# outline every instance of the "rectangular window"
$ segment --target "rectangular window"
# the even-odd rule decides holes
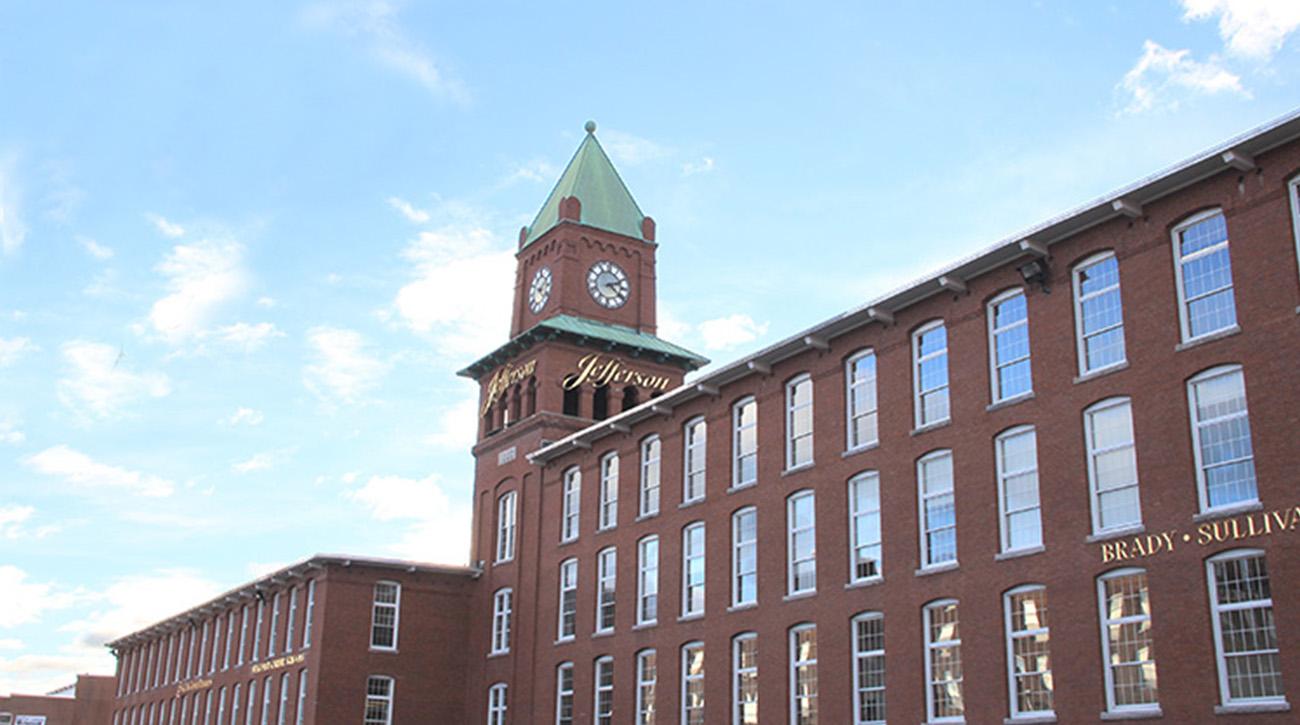
[[[597,659],[595,663],[594,681],[595,693],[594,712],[596,725],[612,725],[613,721],[614,680],[613,665],[613,658],[608,656]]]
[[[280,676],[279,687],[279,691],[280,695],[277,716],[277,725],[287,725],[287,715],[289,708],[290,684],[290,677],[291,673],[285,672]]]
[[[1258,501],[1244,378],[1240,366],[1227,366],[1207,371],[1191,379],[1188,384],[1188,391],[1194,453],[1201,510],[1206,511]]]
[[[1088,472],[1092,494],[1093,529],[1095,534],[1141,525],[1140,503],[1130,400],[1126,398],[1115,398],[1098,403],[1085,411],[1085,431],[1088,459]]]
[[[256,691],[257,680],[249,680],[247,693],[248,697],[245,712],[244,725],[254,725],[255,720],[254,717],[257,698]],[[182,724],[185,718],[182,714]]]
[[[790,632],[790,722],[794,725],[818,725],[818,691],[816,627],[810,624],[793,627]]]
[[[1296,247],[1297,261],[1300,262],[1300,176],[1297,176],[1288,182],[1288,193],[1290,200],[1293,224],[1293,234]]]
[[[704,613],[705,573],[705,525],[701,521],[689,525],[683,529],[682,564],[682,617],[700,615]]]
[[[492,629],[492,637],[491,654],[499,654],[508,652],[510,648],[512,605],[512,589],[508,587],[498,590],[494,595]]]
[[[950,415],[947,342],[946,329],[942,321],[935,321],[913,333],[913,362],[915,425],[919,428],[948,420]]]
[[[1225,705],[1285,702],[1269,577],[1264,556],[1257,550],[1219,555],[1207,562],[1210,602],[1212,610],[1221,701]]]
[[[683,504],[704,499],[706,486],[706,455],[707,427],[704,418],[698,418],[687,423],[684,428],[684,467]]]
[[[660,462],[661,448],[659,436],[652,436],[645,439],[641,445],[641,468],[640,479],[639,516],[649,516],[659,513],[660,497]]]
[[[732,686],[733,704],[733,725],[758,725],[758,680],[757,635],[751,632],[738,635],[733,639],[732,654],[733,682]]]
[[[261,657],[262,640],[264,628],[265,608],[265,598],[258,597],[255,626],[253,634],[253,645],[251,661],[258,661]]]
[[[228,670],[230,667],[235,628],[235,613],[231,611],[226,614],[226,630],[222,660],[222,671]]]
[[[656,654],[655,650],[644,650],[637,654],[637,668],[636,725],[655,725],[655,693],[657,681],[657,675]]]
[[[918,463],[918,486],[922,527],[921,534],[921,560],[922,568],[932,567],[957,561],[957,538],[952,456],[950,451],[939,451],[923,457]]]
[[[576,559],[567,559],[560,564],[559,577],[559,610],[558,633],[557,639],[562,641],[571,639],[575,636],[576,628],[577,584],[578,568]]]
[[[212,620],[213,631],[209,659],[208,673],[212,673],[216,671],[219,660],[219,654],[220,650],[219,646],[221,638],[221,618],[217,617]]]
[[[869,581],[879,578],[882,574],[882,536],[879,473],[869,470],[849,480],[849,524],[851,539],[851,555],[849,581],[853,583]]]
[[[263,692],[260,721],[260,725],[269,725],[270,721],[270,714],[272,698],[273,678],[269,676],[264,679],[262,684]],[[195,714],[197,720],[197,710],[196,708]],[[195,704],[197,708],[197,702]]]
[[[1029,426],[1022,426],[1002,433],[995,441],[998,480],[1001,544],[1003,552],[1022,550],[1042,546],[1042,534],[1036,450],[1036,430]]]
[[[926,654],[925,669],[927,684],[927,715],[929,721],[961,721],[964,715],[963,680],[960,633],[958,627],[958,606],[956,601],[949,600],[926,605],[924,612]]]
[[[1106,252],[1086,260],[1074,268],[1073,276],[1077,349],[1080,375],[1086,375],[1121,364],[1126,361],[1122,306],[1117,260],[1113,252]]]
[[[1017,289],[1001,295],[989,303],[987,313],[988,318],[992,392],[992,400],[996,403],[1032,393],[1032,382],[1029,334],[1026,297],[1023,290]]]
[[[196,638],[199,633],[197,625],[191,625],[188,633],[186,654],[185,675],[187,679],[191,678],[195,672],[195,661],[199,648]],[[136,687],[138,690],[139,684],[139,671],[137,667],[136,676]]]
[[[237,725],[238,721],[241,701],[241,684],[237,683],[233,686],[231,704],[231,715],[229,725]],[[173,720],[167,725],[172,725]],[[173,713],[174,716],[174,708]]]
[[[279,626],[281,614],[282,592],[278,592],[273,596],[272,615],[268,637],[267,658],[273,657],[277,654],[278,644]]]
[[[1185,342],[1237,326],[1226,221],[1221,211],[1215,210],[1194,216],[1173,230],[1174,254],[1182,338]]]
[[[1046,589],[1041,586],[1027,586],[1010,591],[1004,596],[1007,643],[1008,680],[1012,718],[1052,715],[1054,682],[1051,667]]]
[[[249,620],[249,606],[245,605],[242,609],[238,653],[238,658],[237,665],[242,666],[246,660],[246,649]]]
[[[515,549],[516,523],[516,505],[517,495],[516,491],[508,491],[498,499],[497,518],[496,561],[498,563],[513,560]]]
[[[749,507],[732,514],[732,607],[757,604],[757,513],[755,507]]]
[[[303,668],[299,673],[295,725],[303,725],[305,718],[305,714],[307,690],[308,682],[307,684],[308,670]],[[231,725],[235,725],[232,721]]]
[[[491,687],[489,691],[489,699],[487,725],[505,725],[506,721],[507,707],[507,685],[502,682]]]
[[[209,641],[212,623],[209,619],[203,622],[202,631],[201,642],[198,654],[198,665],[196,674],[202,674],[204,670],[204,662],[207,658],[209,650]],[[146,669],[146,678],[147,676],[147,667]]]
[[[847,446],[849,450],[856,450],[878,442],[878,411],[876,357],[874,351],[870,350],[856,354],[845,363],[845,376],[847,423]]]
[[[813,463],[813,385],[811,377],[807,374],[802,374],[786,384],[786,469],[792,469]]]
[[[756,483],[757,479],[757,405],[754,398],[750,397],[740,401],[733,406],[733,458],[732,487],[737,488]]]
[[[1150,608],[1145,570],[1125,569],[1108,574],[1098,579],[1102,653],[1108,711],[1157,710],[1157,672],[1154,658]]]
[[[394,683],[390,677],[372,676],[368,678],[365,708],[364,725],[391,725]]]
[[[882,614],[877,613],[868,613],[856,616],[852,621],[853,639],[854,725],[883,725],[886,721],[885,677],[885,657]]]
[[[803,491],[790,496],[787,501],[787,594],[792,595],[812,592],[816,591],[816,556],[814,495],[812,491]]]
[[[400,608],[400,586],[397,582],[382,581],[375,584],[374,591],[371,639],[371,649],[396,650],[397,644]]]
[[[581,477],[581,470],[576,466],[567,470],[563,476],[562,510],[561,525],[561,543],[576,540],[579,534]]]
[[[307,583],[307,603],[304,618],[304,622],[302,648],[305,649],[311,646],[315,595],[316,584],[316,580],[312,579]]]
[[[597,556],[597,595],[596,618],[596,632],[600,633],[613,631],[615,624],[616,574],[616,548],[610,547],[600,551]]]
[[[617,522],[619,468],[619,456],[615,453],[609,453],[601,459],[598,516],[598,529],[607,529],[615,527]]]
[[[704,712],[704,646],[702,642],[693,642],[682,646],[681,683],[681,725],[705,725]]]
[[[289,596],[290,602],[288,616],[286,624],[285,647],[285,653],[292,652],[295,633],[298,607],[299,591],[299,587],[290,588]]]
[[[657,622],[659,543],[657,536],[652,536],[641,540],[638,544],[638,588],[637,625],[649,625]]]
[[[572,663],[563,663],[557,667],[556,704],[556,725],[574,725],[574,676]]]

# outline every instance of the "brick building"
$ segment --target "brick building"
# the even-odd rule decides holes
[[[111,676],[77,675],[76,680],[73,684],[44,695],[25,695],[15,694],[0,697],[0,725],[103,725],[108,722],[113,708],[115,679]]]

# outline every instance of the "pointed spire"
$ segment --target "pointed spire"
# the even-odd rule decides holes
[[[586,135],[532,223],[522,236],[521,247],[527,246],[559,223],[562,219],[575,220],[583,224],[639,239],[647,240],[646,219],[595,136],[596,125],[593,120],[585,124]]]

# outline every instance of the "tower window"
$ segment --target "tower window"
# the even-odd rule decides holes
[[[623,390],[621,411],[625,411],[629,410],[639,404],[639,390],[634,386],[628,385]]]
[[[563,394],[563,403],[562,410],[563,414],[573,416],[579,415],[579,389],[566,389]]]
[[[603,420],[608,417],[609,404],[608,406],[609,392],[608,387],[603,386],[596,389],[593,395],[592,417],[596,420]]]

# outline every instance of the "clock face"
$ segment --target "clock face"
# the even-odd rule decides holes
[[[590,268],[587,275],[587,284],[589,292],[594,300],[599,304],[610,309],[621,307],[628,299],[630,288],[627,276],[623,270],[611,261],[599,261]]]
[[[536,315],[547,303],[552,285],[552,274],[548,267],[543,267],[535,273],[531,283],[528,298],[530,310]]]

